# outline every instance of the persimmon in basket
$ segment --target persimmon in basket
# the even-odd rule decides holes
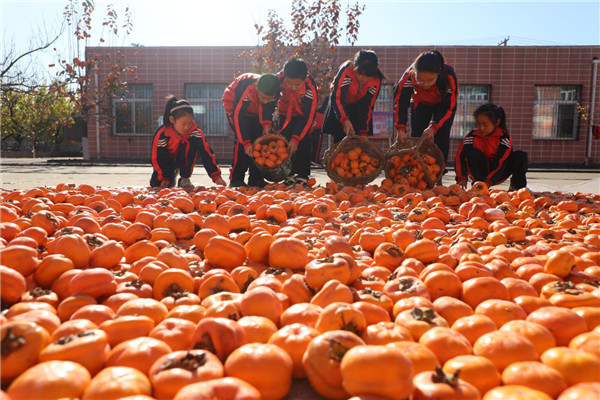
[[[380,162],[378,158],[372,157],[366,152],[364,152],[360,147],[356,147],[346,152],[339,152],[332,161],[331,168],[334,169],[337,174],[343,177],[355,177],[367,175],[377,170]]]
[[[283,139],[275,139],[270,141],[261,143],[261,142],[254,143],[253,154],[256,164],[270,168],[276,167],[285,161],[289,156],[289,155],[286,143]]]
[[[423,190],[427,188],[427,181],[424,176],[427,173],[431,182],[436,182],[441,169],[435,158],[426,153],[422,153],[421,157],[426,167],[426,172],[415,156],[411,153],[406,153],[402,155],[397,155],[391,158],[389,165],[388,173],[390,178],[394,183],[407,185]]]

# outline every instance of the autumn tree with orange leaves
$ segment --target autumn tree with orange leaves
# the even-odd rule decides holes
[[[293,0],[291,4],[291,22],[288,29],[283,19],[273,10],[269,10],[266,26],[256,24],[255,27],[259,42],[255,49],[244,52],[240,56],[251,60],[254,71],[258,73],[275,72],[279,71],[287,60],[293,57],[299,57],[305,60],[319,87],[321,100],[326,94],[337,67],[336,48],[342,41],[351,46],[357,41],[360,24],[358,19],[366,7],[357,3],[343,7],[340,0]]]

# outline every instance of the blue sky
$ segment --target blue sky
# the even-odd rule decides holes
[[[361,17],[358,46],[383,45],[496,45],[505,38],[509,37],[508,45],[600,45],[600,0],[574,1],[492,1],[488,0],[446,1],[414,1],[362,0],[366,8]],[[114,46],[128,46],[135,43],[147,46],[240,45],[255,45],[257,41],[254,29],[254,23],[265,24],[268,9],[275,9],[283,18],[289,18],[290,1],[234,0],[115,0],[111,2],[95,0],[98,12],[96,33],[100,30],[101,15],[108,3],[114,4],[116,11],[122,13],[129,5],[133,19],[133,34],[105,43]],[[13,41],[17,50],[25,49],[34,33],[43,25],[50,31],[61,23],[66,0],[54,1],[1,0],[0,4],[3,52]],[[97,38],[93,38],[89,45],[98,45]],[[56,47],[66,46],[65,40]],[[344,5],[349,0],[341,0]]]

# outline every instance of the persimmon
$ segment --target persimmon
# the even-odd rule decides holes
[[[85,391],[91,380],[91,375],[84,367],[76,362],[55,360],[53,361],[41,362],[26,371],[11,383],[7,391],[8,396],[12,399],[29,399],[33,398],[38,399],[75,398],[81,398]]]
[[[22,372],[31,367],[38,362],[39,353],[48,344],[50,336],[46,329],[30,321],[10,321],[0,325],[0,335],[2,344],[5,349],[2,353],[1,358],[2,368],[0,371],[0,378],[3,382],[7,382],[19,376]]]
[[[293,365],[291,357],[281,348],[272,344],[250,343],[242,346],[232,352],[227,359],[224,365],[226,375],[242,379],[258,389],[263,399],[268,400],[275,400],[283,398],[287,395],[291,388],[292,370]]]
[[[224,369],[223,365],[216,356],[209,352],[204,350],[179,350],[165,355],[157,359],[150,368],[148,375],[154,388],[154,393],[157,399],[172,399],[182,388],[194,383],[218,379],[224,377]]]
[[[515,362],[506,367],[502,373],[502,382],[506,385],[522,385],[548,394],[550,397],[555,398],[568,387],[562,375],[557,370],[537,361],[525,361],[523,362]]]
[[[135,395],[151,395],[152,389],[149,379],[141,372],[135,368],[119,366],[108,367],[99,372],[91,381],[85,390],[81,400],[103,399],[110,398],[115,399]]]
[[[312,387],[321,395],[330,398],[347,398],[348,394],[342,385],[341,366],[341,362],[344,356],[350,348],[365,344],[363,340],[352,332],[346,331],[330,331],[322,334],[313,339],[309,344],[304,354],[302,361],[304,369]]]
[[[452,375],[460,371],[460,375],[461,379],[475,386],[479,391],[483,395],[492,388],[499,386],[501,382],[501,378],[500,374],[493,363],[485,357],[470,355],[461,355],[448,360],[443,366],[443,370],[448,374]]]
[[[413,393],[413,384],[412,380],[413,374],[411,360],[403,354],[402,350],[396,347],[388,347],[381,345],[360,345],[350,348],[343,357],[340,366],[343,387],[350,395],[363,394],[373,394],[391,398],[405,398]]]
[[[40,362],[56,360],[76,362],[86,368],[92,376],[99,372],[103,368],[106,355],[108,349],[107,345],[108,341],[106,333],[98,328],[62,337],[50,344],[41,351],[39,358]]]
[[[538,355],[533,343],[526,337],[516,332],[496,331],[485,334],[478,338],[473,347],[473,354],[485,357],[492,361],[499,371],[503,371],[507,366],[515,362],[522,361],[534,361],[538,359]]]
[[[175,396],[174,400],[187,400],[192,399],[205,400],[209,400],[217,398],[222,398],[234,400],[261,400],[261,393],[253,386],[241,379],[233,377],[226,377],[190,384],[184,387]]]

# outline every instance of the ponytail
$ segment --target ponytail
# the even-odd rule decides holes
[[[167,96],[167,101],[164,112],[163,117],[163,124],[166,126],[171,126],[170,116],[173,116],[176,121],[179,117],[184,114],[188,114],[193,115],[193,109],[189,102],[183,99],[179,100],[173,95],[171,94]]]
[[[354,67],[355,71],[360,74],[369,77],[373,77],[377,76],[384,81],[385,77],[378,67],[378,58],[375,52],[370,50],[361,50],[356,53],[354,58],[352,62]]]
[[[486,115],[494,124],[498,121],[498,126],[504,130],[506,130],[506,115],[504,110],[502,107],[490,102],[482,105],[475,110],[473,114],[474,118],[477,118],[478,115],[482,114]]]
[[[437,74],[438,76],[436,84],[438,85],[441,94],[444,95],[448,87],[448,73],[443,55],[437,50],[434,49],[420,54],[418,55],[413,64],[414,72],[429,72]]]

